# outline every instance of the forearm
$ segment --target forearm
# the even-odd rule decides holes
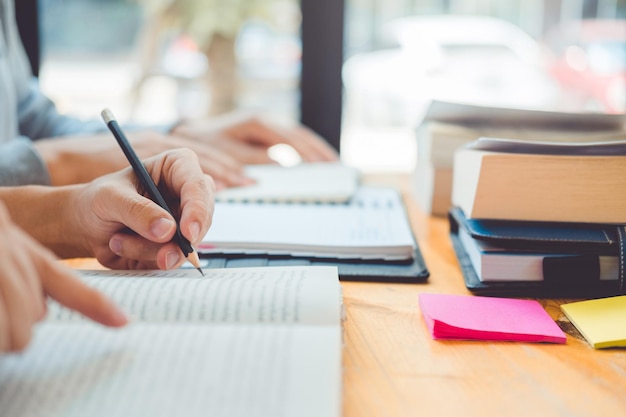
[[[77,216],[75,216],[73,210],[76,205],[73,201],[76,193],[82,185],[61,187],[30,186],[18,187],[0,187],[0,200],[5,204],[14,222],[39,242],[53,251],[57,256],[64,258],[93,256],[89,251],[89,247],[84,240],[80,228],[76,223]]]

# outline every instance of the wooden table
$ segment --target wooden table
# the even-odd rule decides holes
[[[425,216],[411,198],[405,178],[379,175],[367,182],[397,185],[405,192],[407,209],[421,250],[431,275],[428,282],[423,284],[397,284],[344,282],[343,287],[347,318],[344,324],[344,394],[343,417],[379,416],[383,417],[430,416],[468,417],[505,416],[543,417],[550,416],[626,416],[626,350],[594,350],[585,342],[560,311],[559,305],[566,300],[540,300],[550,314],[568,334],[566,345],[524,343],[461,341],[433,341],[425,327],[417,304],[417,295],[422,292],[457,294],[470,294],[465,287],[448,235],[447,219]],[[73,266],[94,267],[94,260],[79,260],[70,262]]]
[[[566,345],[523,343],[464,341],[434,341],[429,335],[418,308],[417,295],[422,292],[457,294],[468,294],[448,236],[447,219],[427,217],[416,205],[409,193],[405,181],[395,183],[405,191],[407,209],[421,250],[431,275],[426,284],[381,284],[346,282],[343,286],[347,317],[344,326],[344,417],[379,416],[477,416],[626,416],[626,350],[595,350],[587,344],[560,311],[559,305],[567,300],[539,300],[567,334]],[[388,183],[394,179],[378,177],[380,181]]]

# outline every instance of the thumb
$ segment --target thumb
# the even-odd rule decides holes
[[[99,197],[104,200],[97,206],[105,208],[99,217],[107,221],[115,221],[129,228],[136,233],[144,238],[154,242],[161,243],[168,242],[173,236],[178,226],[169,212],[148,198],[144,197],[133,190],[129,192],[116,192],[112,195],[99,194]]]

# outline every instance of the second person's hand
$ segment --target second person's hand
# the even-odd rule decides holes
[[[106,296],[80,281],[71,270],[59,262],[48,249],[41,246],[12,222],[4,206],[0,203],[0,279],[0,352],[23,350],[31,339],[33,325],[43,318],[46,312],[45,297],[49,296],[69,308],[77,311],[102,324],[116,327],[125,325],[128,318]]]
[[[58,186],[89,182],[103,175],[118,171],[127,166],[128,162],[111,134],[106,133],[98,135],[46,139],[35,142],[35,147],[47,166],[52,185]],[[244,175],[243,164],[228,154],[219,149],[193,139],[169,136],[153,131],[132,131],[127,133],[128,138],[138,156],[143,159],[148,158],[169,150],[185,147],[194,151],[198,156],[200,166],[204,172],[212,177],[219,188],[247,185],[251,185],[254,181]]]

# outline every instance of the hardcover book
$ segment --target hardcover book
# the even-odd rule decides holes
[[[457,207],[451,210],[449,214],[451,240],[465,280],[466,287],[474,293],[529,296],[599,296],[624,294],[624,254],[620,249],[625,235],[623,226],[609,225],[487,220],[467,219],[462,211]]]
[[[626,141],[579,144],[575,143],[537,143],[487,138],[473,142],[471,146],[460,149],[455,155],[453,174],[452,204],[461,208],[468,218],[557,222],[602,223],[626,223],[626,162]]]

